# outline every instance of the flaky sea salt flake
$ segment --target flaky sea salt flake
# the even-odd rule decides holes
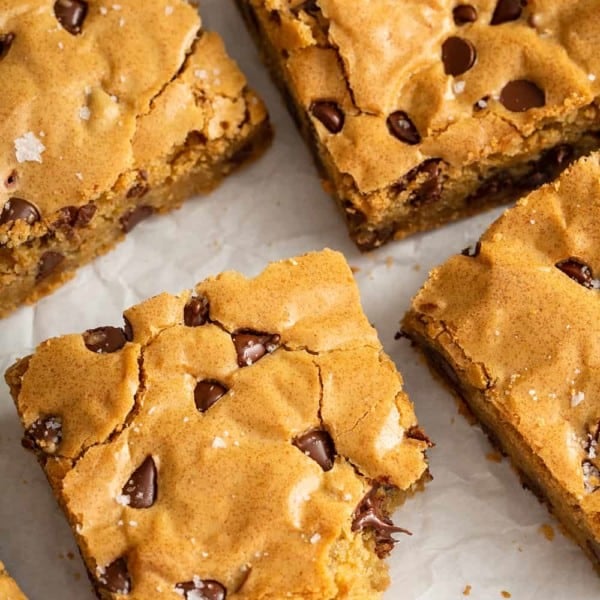
[[[35,162],[42,163],[42,159],[41,155],[46,149],[40,140],[31,132],[27,132],[21,137],[16,139],[14,142],[16,158],[19,163],[28,162]]]
[[[584,401],[585,397],[585,396],[584,392],[580,391],[579,392],[573,393],[571,397],[571,407],[576,407]]]

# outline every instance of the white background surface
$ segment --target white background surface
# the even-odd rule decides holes
[[[472,585],[470,600],[502,598],[503,589],[519,600],[590,600],[600,598],[600,581],[582,552],[560,533],[555,522],[529,492],[525,492],[505,459],[500,465],[485,458],[492,449],[478,427],[472,427],[458,414],[452,397],[436,383],[406,340],[393,341],[398,323],[430,268],[477,239],[498,211],[361,255],[350,241],[333,201],[323,192],[310,157],[267,75],[231,1],[205,0],[201,3],[205,26],[224,34],[230,50],[268,104],[276,130],[276,143],[261,161],[228,180],[211,196],[191,201],[170,216],[150,219],[139,226],[117,250],[80,271],[74,280],[33,308],[22,309],[0,323],[0,372],[48,337],[107,324],[120,324],[123,308],[162,291],[180,292],[209,275],[231,268],[255,275],[267,262],[327,246],[344,252],[351,265],[361,268],[357,275],[366,312],[377,328],[385,347],[403,374],[421,422],[438,446],[430,453],[434,482],[395,514],[396,523],[413,531],[414,537],[403,537],[389,560],[393,582],[385,600],[459,600],[466,585]],[[0,556],[31,600],[92,600],[93,596],[68,527],[33,456],[20,448],[21,428],[6,386],[0,384]],[[538,531],[541,524],[552,523],[558,535],[551,542]]]

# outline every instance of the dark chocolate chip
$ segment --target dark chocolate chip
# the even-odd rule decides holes
[[[42,418],[38,418],[27,430],[22,444],[29,449],[38,449],[48,454],[55,454],[62,440],[62,420],[56,416],[49,416]]]
[[[316,14],[320,11],[316,0],[307,0],[301,4],[297,7],[292,10],[297,15],[300,11],[304,11],[310,14]]]
[[[72,206],[66,206],[59,210],[56,218],[53,224],[56,228],[64,226],[77,227],[83,227],[89,224],[97,210],[96,205],[92,202],[80,207]]]
[[[103,589],[109,592],[126,595],[130,592],[132,587],[131,580],[125,559],[121,557],[110,564],[100,571],[98,578],[99,583]]]
[[[416,127],[404,111],[397,111],[390,114],[387,119],[387,126],[390,133],[399,140],[410,145],[415,145],[421,142],[421,137]]]
[[[584,287],[590,289],[594,287],[594,281],[592,269],[587,264],[576,258],[572,257],[570,258],[556,263],[556,267],[569,277]]]
[[[124,233],[128,233],[134,229],[139,223],[148,218],[154,213],[154,207],[143,205],[131,209],[124,214],[120,219],[121,228]]]
[[[123,330],[126,340],[129,342],[133,341],[134,334],[132,325],[131,324],[127,317],[123,316],[124,322],[124,326]]]
[[[468,23],[475,22],[478,16],[477,11],[472,5],[466,4],[462,4],[457,6],[453,10],[453,15],[455,24],[460,26]]]
[[[132,474],[130,478],[123,488],[122,494],[129,497],[128,505],[132,508],[137,509],[151,508],[156,501],[157,493],[157,471],[155,463],[152,456],[148,456],[136,470]]]
[[[304,453],[318,464],[325,472],[333,469],[336,452],[333,440],[327,431],[319,429],[314,429],[294,438],[292,443]]]
[[[462,38],[456,36],[452,36],[445,40],[442,46],[442,59],[444,66],[444,70],[447,75],[457,76],[469,71],[474,64],[477,56],[475,48],[471,42]]]
[[[193,296],[187,303],[184,308],[184,322],[186,326],[193,327],[201,326],[209,322],[209,302],[207,298],[203,296]]]
[[[187,146],[206,145],[208,141],[206,136],[201,132],[197,130],[193,130],[188,133],[185,141],[185,145]]]
[[[281,25],[282,20],[279,11],[275,10],[271,10],[269,14],[269,20],[274,23],[278,25]]]
[[[462,250],[461,254],[464,256],[471,257],[471,258],[476,257],[480,254],[481,246],[481,242],[478,241],[477,243],[471,246],[469,246]]]
[[[506,84],[502,90],[500,96],[500,102],[509,110],[513,112],[522,112],[534,108],[544,107],[545,103],[545,92],[534,83],[528,80],[513,80]]]
[[[188,600],[225,600],[227,596],[227,589],[220,582],[213,580],[203,580],[197,577],[190,581],[175,584],[175,590],[182,595]]]
[[[384,508],[383,503],[385,497],[380,485],[376,483],[364,497],[354,511],[352,523],[352,531],[364,531],[365,529],[373,532],[375,539],[375,546],[376,552],[381,559],[389,553],[397,541],[392,536],[393,533],[403,533],[409,535],[413,535],[408,530],[395,526]]]
[[[78,209],[74,224],[75,227],[83,227],[88,225],[91,221],[97,210],[96,205],[92,202],[82,206]]]
[[[407,430],[406,435],[410,439],[414,439],[426,443],[429,448],[433,447],[435,445],[430,439],[421,427],[417,426],[412,426]]]
[[[74,35],[79,35],[88,12],[88,3],[84,0],[56,0],[54,7],[55,16],[65,30]]]
[[[407,182],[417,180],[421,180],[418,188],[413,191],[408,199],[408,203],[413,207],[417,207],[435,203],[439,200],[443,191],[443,180],[442,167],[443,161],[439,159],[428,159],[419,165],[409,173],[406,177]]]
[[[38,268],[38,272],[36,276],[36,281],[41,281],[55,271],[65,259],[64,255],[58,252],[52,251],[45,251],[42,255],[39,261]]]
[[[223,396],[227,393],[228,389],[222,384],[214,380],[204,380],[197,383],[194,393],[195,405],[200,412],[205,412]]]
[[[148,184],[142,182],[138,182],[131,187],[126,194],[127,198],[141,198],[149,192],[150,188]]]
[[[127,341],[125,333],[121,328],[107,326],[86,331],[83,335],[84,343],[88,349],[99,354],[116,352],[121,349]]]
[[[15,38],[15,33],[8,33],[6,34],[0,34],[0,60],[2,60],[8,53],[10,49]]]
[[[330,101],[316,101],[311,105],[310,110],[313,116],[323,124],[329,132],[336,134],[340,132],[344,125],[345,117],[344,113],[337,103]]]
[[[231,335],[238,357],[238,365],[241,367],[249,366],[253,364],[269,353],[273,352],[277,347],[280,341],[280,336],[277,334],[272,334],[262,333],[251,330],[241,330]]]
[[[499,0],[492,16],[491,25],[499,25],[503,23],[519,19],[522,13],[523,7],[527,4],[526,0]]]
[[[23,220],[30,225],[40,220],[40,216],[39,212],[35,206],[26,200],[12,196],[5,204],[0,215],[0,226],[18,220]]]

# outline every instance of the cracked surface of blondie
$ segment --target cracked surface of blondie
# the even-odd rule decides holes
[[[200,283],[193,292],[159,295],[124,312],[125,328],[105,327],[46,341],[6,373],[26,433],[25,444],[35,450],[66,513],[100,597],[219,599],[301,598],[330,599],[379,597],[389,581],[382,558],[392,550],[395,534],[408,533],[391,522],[389,512],[428,479],[425,452],[430,443],[418,424],[400,377],[362,311],[352,272],[341,255],[328,250],[272,264],[253,280],[231,271]]]

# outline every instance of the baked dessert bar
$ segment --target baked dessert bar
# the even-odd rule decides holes
[[[428,479],[425,452],[430,443],[419,426],[400,377],[362,311],[353,275],[341,254],[325,251],[273,264],[253,280],[231,271],[197,285],[194,291],[175,296],[163,294],[125,311],[125,327],[104,327],[47,341],[6,373],[25,431],[25,445],[35,451],[75,534],[95,588],[101,598],[245,599],[274,598],[378,598],[389,582],[383,559],[403,530],[391,523],[389,512]]]
[[[597,2],[586,0],[473,0],[469,2],[442,0],[360,0],[349,5],[346,0],[237,0],[293,115],[314,153],[326,185],[345,215],[352,238],[363,251],[483,210],[550,180],[576,156],[600,147],[600,55],[596,51],[600,19]]]
[[[76,268],[109,249],[146,216],[178,207],[186,197],[213,189],[231,169],[263,150],[270,138],[270,128],[265,108],[254,93],[247,88],[245,78],[225,52],[219,36],[203,31],[197,9],[184,0],[120,0],[114,3],[91,0],[0,0],[0,77],[5,83],[0,99],[0,316],[4,316],[20,304],[33,302],[71,277]]]
[[[14,581],[9,575],[1,561],[0,564],[0,599],[5,600],[27,600]]]
[[[477,245],[456,256],[431,273],[428,281],[413,301],[402,327],[417,344],[432,366],[471,409],[495,443],[511,458],[525,485],[542,498],[600,570],[600,464],[597,453],[600,434],[600,413],[597,341],[600,337],[600,316],[598,312],[600,260],[600,158],[597,154],[576,163],[556,181],[527,196],[491,226]]]

